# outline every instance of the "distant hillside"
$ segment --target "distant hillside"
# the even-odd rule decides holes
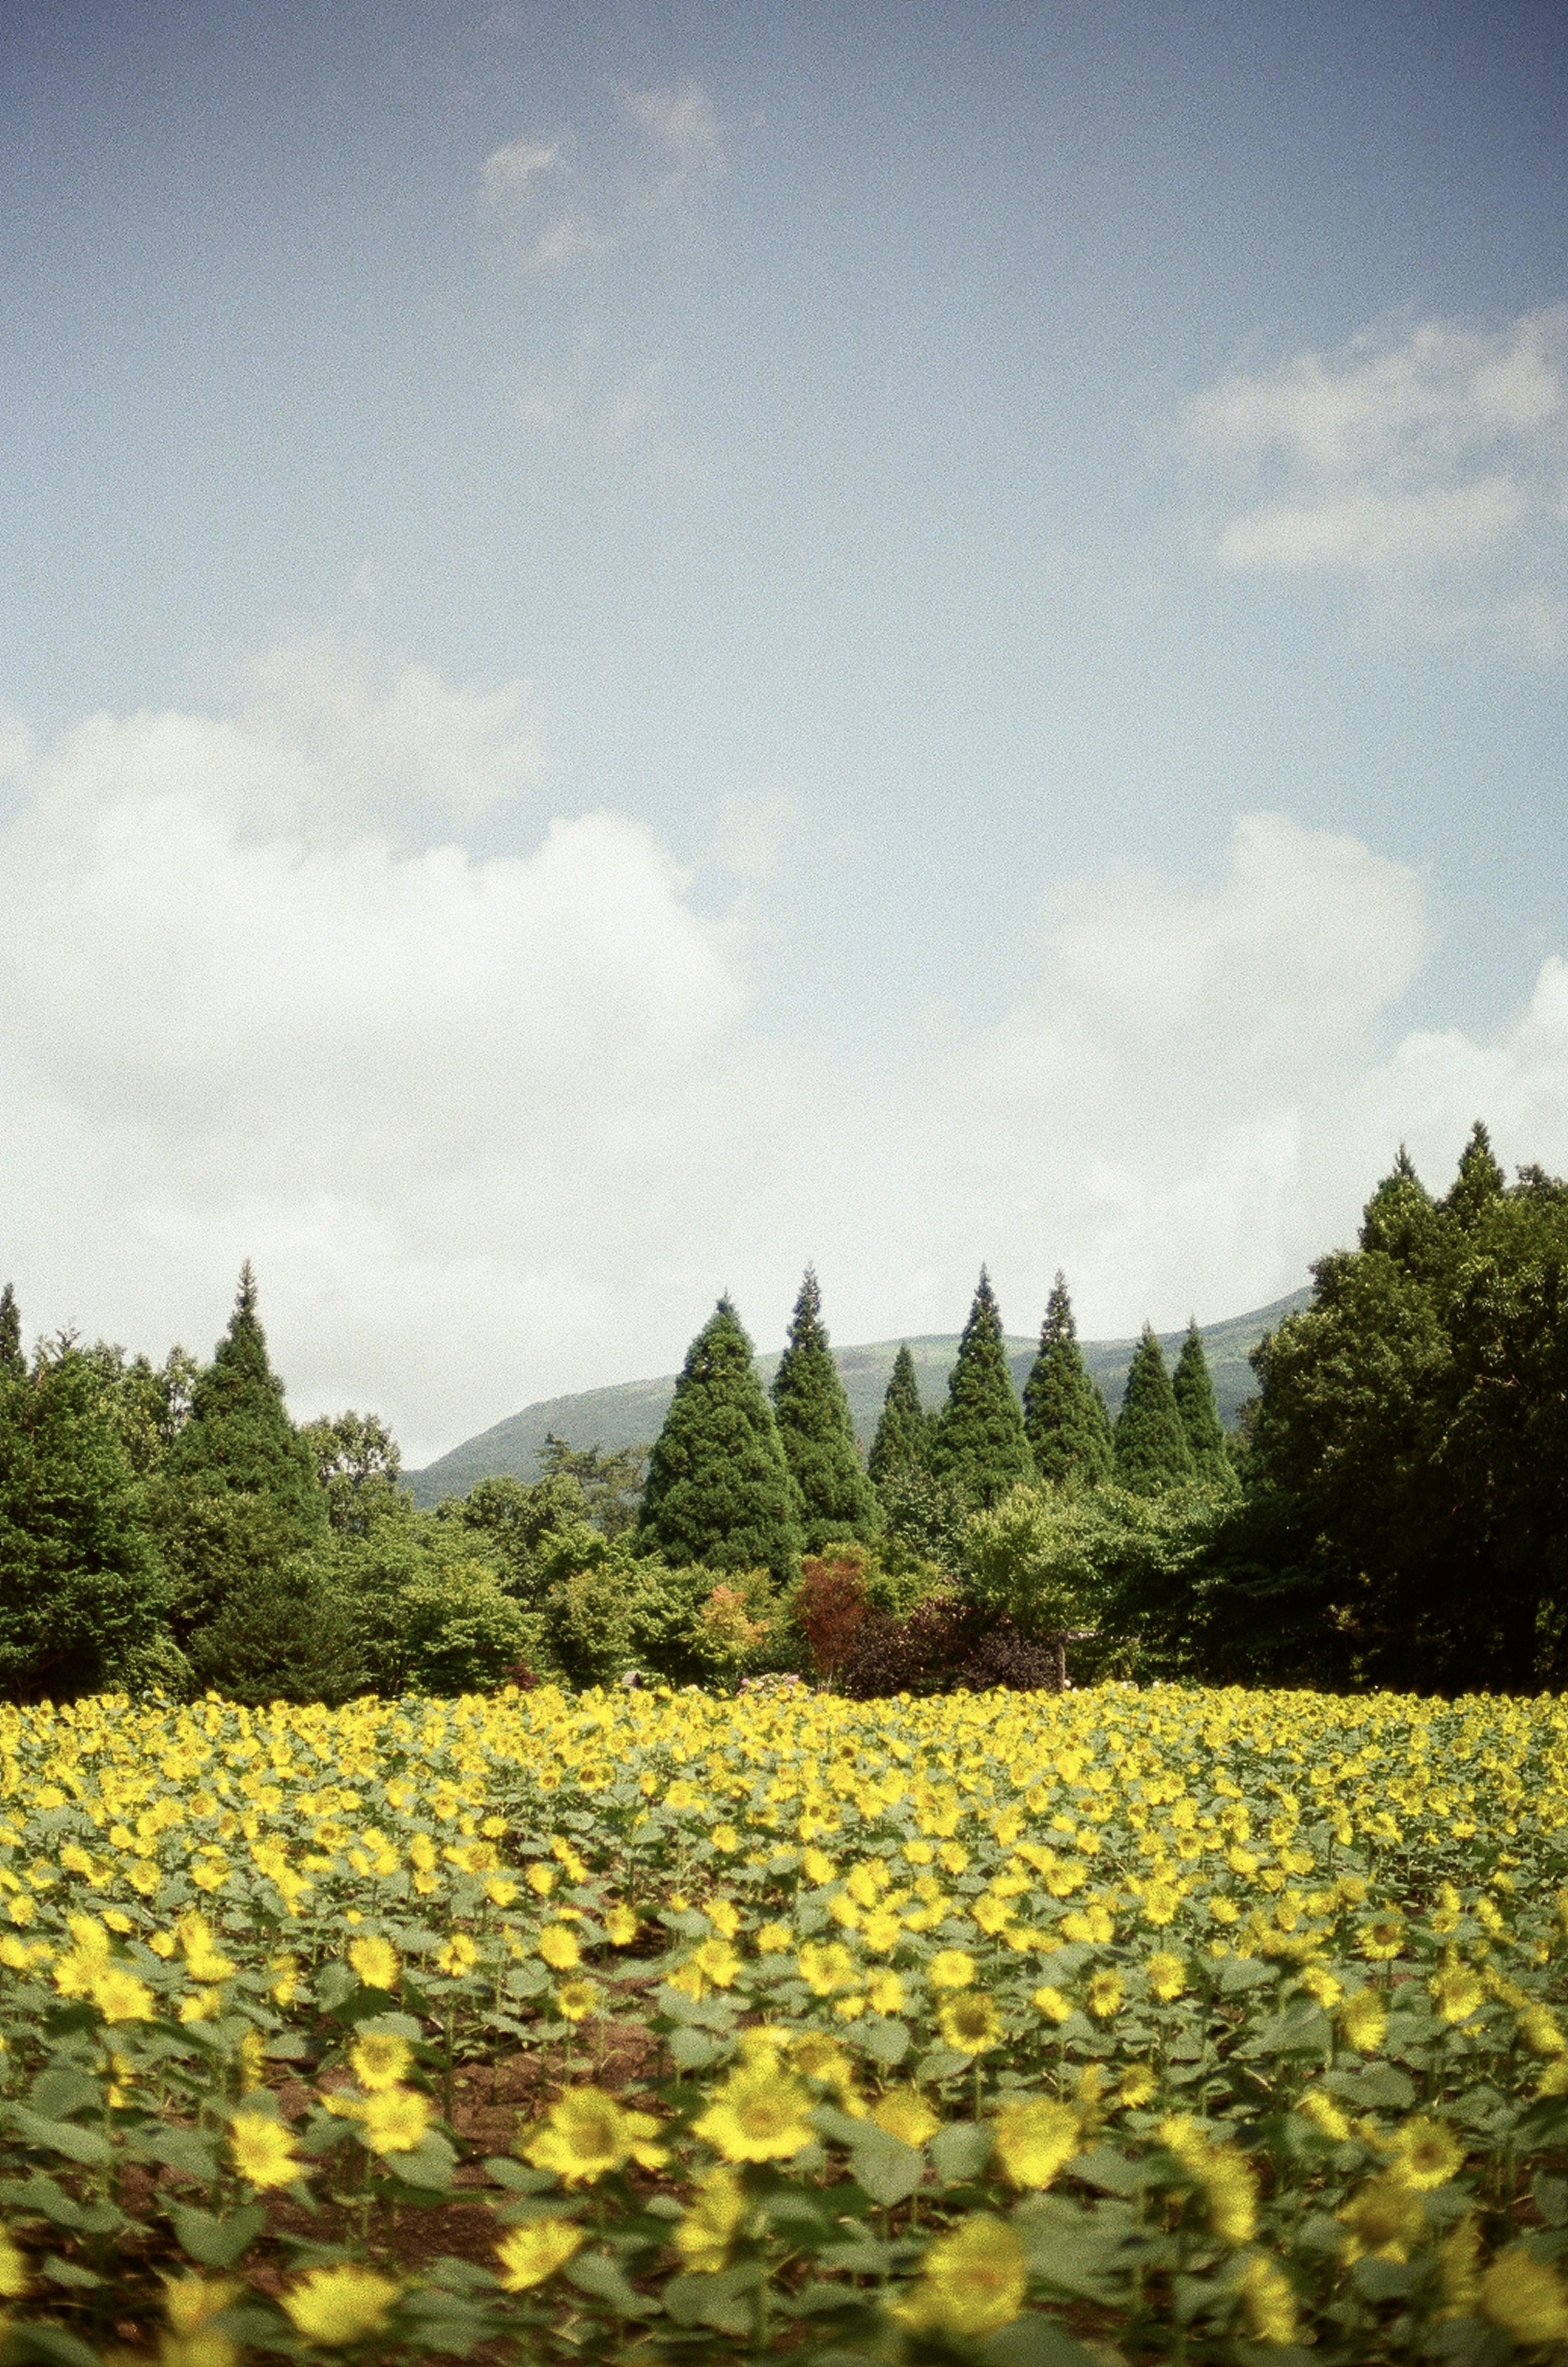
[[[510,1476],[530,1482],[539,1477],[539,1454],[549,1432],[577,1447],[615,1448],[650,1442],[657,1436],[674,1390],[673,1375],[537,1402],[459,1445],[424,1469],[404,1475],[417,1504],[431,1506],[448,1495],[464,1495],[484,1478]],[[1222,1418],[1228,1427],[1255,1382],[1247,1356],[1265,1331],[1307,1301],[1311,1293],[1304,1289],[1263,1308],[1203,1328],[1202,1334]],[[857,1433],[867,1445],[874,1434],[898,1342],[889,1341],[835,1351]],[[958,1335],[932,1335],[909,1341],[927,1407],[940,1406],[958,1345]],[[1119,1406],[1135,1340],[1081,1343],[1085,1361],[1102,1387],[1113,1411]],[[1021,1389],[1035,1354],[1035,1341],[1010,1337],[1007,1346],[1015,1380]],[[771,1382],[780,1358],[775,1353],[759,1357],[755,1365],[765,1385]],[[1179,1352],[1183,1332],[1161,1334],[1168,1361]]]

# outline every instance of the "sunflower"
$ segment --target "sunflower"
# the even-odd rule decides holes
[[[957,2051],[974,2056],[993,2048],[1003,2035],[1003,2021],[992,1999],[978,1991],[962,1993],[944,2003],[938,2015],[938,2026],[943,2041]]]

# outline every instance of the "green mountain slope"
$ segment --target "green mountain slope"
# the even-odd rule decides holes
[[[449,1495],[463,1495],[486,1477],[512,1476],[529,1482],[539,1477],[539,1454],[548,1432],[581,1448],[597,1445],[606,1451],[655,1439],[674,1390],[673,1375],[537,1402],[462,1444],[423,1469],[404,1476],[417,1504],[431,1506]],[[1305,1288],[1266,1308],[1206,1327],[1202,1332],[1222,1420],[1229,1426],[1254,1383],[1247,1355],[1263,1333],[1311,1297]],[[869,1445],[898,1344],[893,1340],[834,1351],[858,1434]],[[958,1345],[958,1335],[931,1335],[909,1341],[925,1403],[933,1408],[941,1403]],[[1081,1343],[1086,1364],[1103,1387],[1113,1412],[1119,1405],[1135,1340]],[[1015,1380],[1021,1389],[1035,1352],[1034,1341],[1009,1338],[1008,1351]],[[765,1384],[771,1383],[779,1357],[774,1353],[757,1358],[757,1368]],[[1179,1351],[1182,1332],[1160,1335],[1170,1362]]]

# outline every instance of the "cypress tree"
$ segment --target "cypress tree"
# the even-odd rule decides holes
[[[820,1288],[813,1267],[807,1268],[795,1303],[788,1340],[772,1387],[775,1418],[787,1464],[802,1498],[804,1550],[815,1554],[829,1544],[869,1539],[877,1524],[878,1508],[874,1490],[861,1464],[848,1402],[821,1317]]]
[[[203,1494],[259,1497],[276,1515],[290,1547],[300,1548],[321,1542],[327,1531],[327,1505],[310,1437],[295,1428],[285,1409],[283,1386],[270,1367],[265,1333],[255,1312],[258,1293],[248,1260],[242,1269],[236,1304],[225,1338],[217,1344],[212,1364],[198,1374],[192,1388],[190,1414],[167,1460],[170,1476],[192,1483]]]
[[[1154,1495],[1195,1478],[1193,1458],[1159,1342],[1146,1323],[1130,1366],[1123,1402],[1115,1425],[1115,1476],[1120,1484],[1137,1494]]]
[[[1504,1174],[1493,1152],[1488,1130],[1483,1122],[1476,1119],[1460,1161],[1455,1182],[1440,1206],[1469,1231],[1506,1189]]]
[[[1173,1376],[1172,1392],[1192,1458],[1195,1476],[1206,1485],[1229,1490],[1235,1487],[1235,1471],[1226,1448],[1224,1433],[1219,1416],[1202,1341],[1194,1315],[1190,1321]]]
[[[7,1280],[0,1293],[0,1378],[20,1379],[25,1376],[27,1367],[22,1347],[20,1316],[12,1283]]]
[[[766,1567],[780,1583],[793,1574],[802,1550],[802,1507],[771,1406],[755,1372],[751,1343],[727,1296],[690,1347],[665,1422],[651,1453],[637,1541],[639,1551],[662,1550],[671,1562],[732,1570]]]
[[[1004,1331],[994,1292],[984,1266],[949,1380],[949,1399],[937,1420],[931,1438],[931,1468],[935,1478],[955,1483],[975,1508],[993,1508],[1015,1485],[1032,1483],[1036,1475],[1021,1406],[1007,1359]]]
[[[1041,1479],[1071,1486],[1093,1486],[1112,1477],[1113,1434],[1109,1410],[1098,1383],[1087,1370],[1077,1340],[1076,1324],[1064,1274],[1058,1270],[1043,1322],[1039,1349],[1023,1391],[1024,1424]]]
[[[907,1342],[901,1344],[894,1364],[867,1466],[870,1477],[879,1487],[897,1475],[926,1470],[929,1461],[931,1424],[922,1404],[914,1358]]]
[[[13,1697],[62,1699],[111,1683],[156,1639],[168,1595],[146,1512],[145,1491],[134,1470],[102,1372],[93,1358],[63,1343],[40,1356],[31,1376],[0,1376],[0,1690]]]

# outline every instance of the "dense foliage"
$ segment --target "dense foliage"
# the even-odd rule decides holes
[[[1012,1486],[1029,1483],[1036,1477],[1021,1410],[1007,1360],[1004,1327],[989,1276],[983,1267],[949,1380],[948,1397],[931,1433],[928,1464],[934,1478],[955,1484],[972,1506],[994,1505]]]
[[[1024,1421],[1037,1475],[1043,1481],[1072,1487],[1093,1486],[1112,1476],[1114,1433],[1100,1387],[1084,1365],[1065,1274],[1058,1271],[1047,1304],[1037,1353],[1023,1390]]]
[[[1568,1674],[1568,1187],[1530,1168],[1507,1184],[1478,1127],[1448,1195],[1434,1200],[1404,1156],[1368,1204],[1358,1245],[1318,1263],[1313,1305],[1284,1321],[1254,1355],[1259,1387],[1235,1437],[1220,1430],[1201,1333],[1190,1327],[1171,1377],[1157,1337],[1145,1330],[1114,1428],[1079,1353],[1066,1279],[1057,1276],[1021,1404],[989,1278],[983,1274],[941,1415],[927,1416],[908,1348],[896,1361],[868,1469],[862,1471],[812,1273],[803,1284],[771,1405],[737,1315],[726,1300],[694,1342],[662,1433],[649,1451],[550,1442],[537,1482],[493,1478],[430,1512],[413,1508],[386,1425],[364,1412],[296,1427],[271,1365],[248,1267],[229,1327],[206,1367],[176,1348],[163,1365],[65,1337],[24,1356],[15,1294],[0,1294],[0,1689],[13,1699],[65,1698],[110,1684],[181,1700],[209,1688],[248,1704],[471,1690],[542,1678],[587,1686],[631,1676],[705,1684],[793,1671],[864,1695],[1036,1682],[1067,1635],[1072,1676],[1524,1691]],[[832,1591],[860,1606],[840,1648],[824,1650],[824,1603]]]
[[[822,1318],[820,1290],[814,1270],[807,1269],[773,1388],[775,1418],[787,1465],[801,1497],[803,1547],[813,1555],[834,1544],[869,1539],[880,1523],[875,1489],[863,1466],[847,1400]]]
[[[650,1456],[638,1536],[645,1548],[684,1561],[731,1570],[765,1567],[781,1584],[793,1572],[802,1547],[802,1502],[784,1452],[774,1415],[754,1371],[752,1345],[727,1297],[692,1343],[662,1429]]]
[[[1005,1693],[865,1707],[821,1694],[560,1693],[254,1711],[219,1702],[137,1711],[120,1696],[0,1714],[1,2033],[0,2265],[8,2359],[58,2367],[156,2357],[162,2367],[235,2367],[242,2351],[288,2359],[798,2360],[803,2367],[1067,2367],[1442,2361],[1480,2367],[1558,2358],[1568,2333],[1568,1712],[1558,1703],[1112,1689],[1070,1697]]]

